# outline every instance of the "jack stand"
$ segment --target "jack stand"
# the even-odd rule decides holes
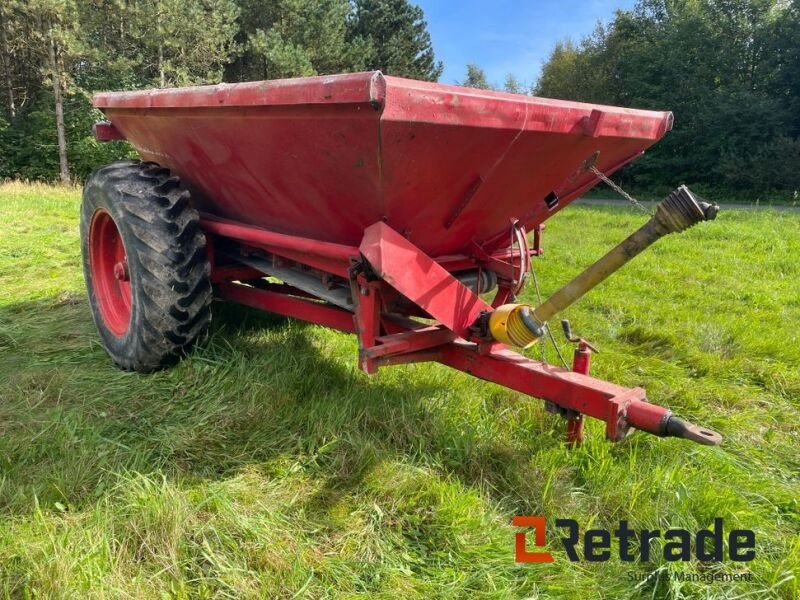
[[[577,343],[573,357],[573,365],[572,370],[583,375],[589,375],[592,351],[597,352],[597,349],[584,339],[573,335],[569,321],[565,319],[561,321],[563,332],[567,340],[573,343]],[[569,448],[574,448],[582,444],[584,436],[584,418],[582,414],[571,411],[572,414],[567,416],[566,437],[566,442]]]

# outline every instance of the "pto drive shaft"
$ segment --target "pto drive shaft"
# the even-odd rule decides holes
[[[547,321],[598,285],[628,262],[663,236],[683,231],[702,221],[713,220],[719,210],[718,206],[697,200],[687,186],[681,186],[670,194],[659,204],[653,217],[644,225],[555,293],[537,308],[522,304],[510,304],[499,307],[489,318],[489,329],[495,340],[508,344],[523,347],[532,346],[544,333],[544,325]]]
[[[536,309],[524,304],[507,304],[496,309],[489,317],[489,331],[494,339],[503,343],[523,347],[531,346],[544,334],[547,321],[599,284],[659,239],[667,234],[681,232],[700,222],[714,219],[719,209],[717,205],[699,201],[686,186],[681,186],[670,194],[659,204],[653,217],[645,224],[580,274],[557,291]],[[657,435],[685,438],[706,445],[718,445],[722,438],[718,433],[684,421],[675,416],[668,410],[637,399],[627,406],[624,419],[628,426],[644,430]]]
[[[698,201],[686,186],[681,186],[664,199],[658,206],[655,214],[648,222],[579,275],[556,292],[540,306],[535,309],[533,316],[538,323],[544,323],[585,294],[659,239],[667,234],[681,232],[700,222],[714,220],[720,207],[709,203]]]

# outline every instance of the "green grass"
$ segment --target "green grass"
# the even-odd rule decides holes
[[[435,365],[393,366],[370,378],[357,370],[355,339],[326,329],[218,304],[210,340],[171,371],[142,376],[115,370],[97,341],[84,296],[77,229],[79,190],[12,184],[0,185],[0,588],[10,597],[332,597],[751,598],[800,596],[800,334],[800,213],[724,211],[716,222],[664,240],[568,311],[575,330],[601,347],[592,373],[625,385],[646,387],[652,400],[672,407],[680,415],[723,432],[724,444],[716,449],[639,433],[616,445],[604,441],[602,423],[590,422],[585,446],[570,452],[562,444],[563,422],[543,410],[542,403]],[[750,564],[572,563],[551,543],[557,561],[549,566],[513,563],[514,514],[576,518],[584,530],[594,525],[612,527],[623,517],[635,528],[708,527],[715,517],[757,531],[757,559]],[[546,257],[536,262],[545,293],[552,291],[642,222],[641,214],[609,207],[574,207],[551,219],[545,232]],[[671,576],[678,572],[705,573],[752,571],[751,583],[685,583]],[[639,587],[625,578],[628,571],[655,575]]]
[[[759,207],[782,207],[787,206],[796,207],[800,206],[800,190],[765,191],[761,192],[736,190],[726,190],[702,184],[690,183],[689,186],[692,191],[723,206],[731,204]],[[674,185],[640,186],[635,185],[624,185],[625,191],[639,200],[647,202],[658,202],[668,195],[674,189]],[[600,199],[623,199],[620,195],[603,183],[585,192],[582,197]]]

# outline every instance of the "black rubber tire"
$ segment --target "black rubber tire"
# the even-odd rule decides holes
[[[199,226],[199,214],[191,207],[189,192],[181,188],[179,179],[155,163],[122,161],[99,168],[91,174],[84,188],[80,223],[83,266],[92,315],[106,350],[116,365],[125,370],[149,372],[173,365],[202,335],[210,322],[212,293],[205,237]],[[104,321],[95,296],[90,265],[89,232],[93,215],[100,209],[106,209],[114,222],[124,245],[130,278],[131,308],[129,327],[121,336],[112,333]]]

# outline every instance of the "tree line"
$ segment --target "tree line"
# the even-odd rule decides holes
[[[576,42],[567,40],[557,44],[544,64],[540,77],[530,93],[541,96],[640,108],[673,111],[675,118],[673,130],[644,156],[619,173],[626,185],[659,195],[681,181],[712,194],[738,197],[785,197],[797,199],[800,188],[800,0],[639,0],[631,11],[617,11],[612,22],[598,25],[592,34]],[[491,87],[482,68],[470,64],[464,84],[476,87]],[[518,92],[520,83],[510,75],[504,86],[507,91]]]
[[[81,180],[93,167],[129,154],[126,143],[97,144],[90,134],[91,124],[101,116],[89,104],[93,91],[231,82],[379,69],[389,74],[434,81],[442,74],[442,63],[436,59],[422,10],[407,0],[0,0],[0,177]],[[610,23],[601,23],[584,39],[556,43],[534,86],[526,87],[511,73],[501,85],[506,91],[605,104],[674,111],[675,129],[641,159],[619,173],[624,183],[657,194],[682,181],[707,192],[744,197],[797,195],[800,185],[800,0],[638,0],[631,11],[617,11]],[[493,88],[479,65],[468,65],[463,86]]]
[[[442,65],[435,57],[422,10],[405,0],[0,0],[0,171],[0,176],[49,180],[82,180],[95,166],[126,156],[131,152],[125,143],[100,144],[93,139],[90,127],[101,115],[91,107],[91,93],[98,91],[233,82],[380,69],[389,74],[434,81],[441,75]]]

